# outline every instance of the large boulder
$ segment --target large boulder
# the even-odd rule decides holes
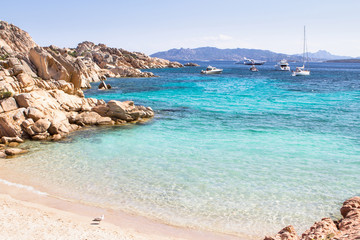
[[[33,79],[29,74],[25,73],[21,73],[17,75],[17,78],[21,87],[24,90],[22,91],[28,92],[32,90],[34,86],[35,83]]]
[[[128,118],[127,115],[127,104],[124,103],[119,101],[113,100],[112,100],[108,102],[107,105],[109,108],[108,112],[105,114],[110,117],[117,118],[124,120],[125,120]]]
[[[36,121],[40,119],[45,117],[44,113],[36,108],[32,107],[30,107],[27,109],[27,113],[26,113],[28,118],[32,118],[35,122]]]
[[[344,218],[340,221],[339,226],[339,230],[341,231],[337,239],[341,240],[350,239],[360,239],[360,197],[356,195],[356,197],[351,198],[344,202],[342,207],[341,210],[341,214],[342,214]]]
[[[28,150],[17,148],[8,148],[6,149],[5,150],[5,154],[11,156],[20,154],[27,153],[28,151]]]
[[[48,91],[38,89],[40,90],[33,91],[30,93],[24,93],[15,95],[14,97],[20,107],[26,107],[24,108],[32,107],[36,108],[40,110],[45,109],[49,110],[53,109],[54,110],[58,110],[62,108],[61,105]],[[69,96],[71,95],[66,95]]]
[[[0,104],[2,108],[4,111],[5,112],[11,111],[17,109],[18,107],[16,102],[14,98],[12,97],[11,97],[1,100]]]
[[[13,97],[15,98],[17,103],[20,107],[24,107],[26,108],[30,107],[32,101],[31,98],[32,98],[30,94],[28,93],[24,93],[16,95]]]
[[[58,102],[58,103],[61,107],[63,109],[66,111],[79,111],[86,107],[90,108],[90,106],[88,106],[88,102],[79,96],[66,94],[64,91],[58,90],[54,90],[49,92],[52,98]]]
[[[21,126],[21,124],[25,119],[25,118],[24,114],[19,114],[19,111],[21,112],[22,110],[13,110],[13,111],[2,113],[0,115],[0,136],[15,137],[19,137],[24,138],[24,132]]]
[[[8,137],[4,136],[1,138],[1,142],[4,144],[7,144],[12,142],[23,143],[24,141],[24,140],[17,136],[15,137]]]
[[[51,122],[47,119],[40,119],[36,121],[32,127],[32,130],[37,134],[43,133],[47,132],[47,131],[51,125]]]
[[[112,119],[108,117],[103,117],[98,114],[99,113],[93,112],[84,112],[79,114],[78,114],[75,119],[75,122],[79,125],[112,125],[113,123]]]
[[[30,48],[29,57],[31,61],[36,67],[37,71],[37,75],[43,79],[48,80],[53,79],[58,80],[62,79],[63,80],[70,81],[70,77],[69,74],[62,64],[61,64],[50,54],[44,49],[40,47],[36,47],[31,49]]]
[[[355,196],[355,197],[349,199],[344,202],[342,208],[340,210],[341,213],[344,218],[348,216],[346,215],[351,211],[357,209],[359,209],[360,211],[360,198],[359,196]]]
[[[51,125],[48,130],[48,131],[51,135],[55,135],[59,134],[62,136],[66,135],[67,134],[71,131],[71,128],[70,123],[66,114],[65,113],[65,112],[58,110],[54,110],[56,111],[53,111],[48,115],[50,118]]]

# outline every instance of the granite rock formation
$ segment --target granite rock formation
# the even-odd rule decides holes
[[[16,146],[25,139],[44,140],[59,140],[71,132],[88,125],[109,125],[140,121],[154,116],[154,111],[150,107],[137,106],[131,101],[122,102],[116,101],[104,102],[106,101],[90,98],[85,98],[81,89],[90,87],[90,82],[97,81],[103,81],[108,77],[153,77],[153,73],[140,71],[139,69],[174,67],[182,67],[181,64],[161,59],[149,57],[141,53],[133,53],[122,49],[110,48],[102,44],[96,45],[90,42],[84,42],[79,44],[76,49],[62,49],[54,46],[40,47],[34,42],[28,33],[13,25],[0,20],[0,136],[2,143],[0,147],[0,156],[12,155],[25,152],[17,149],[4,149],[4,145]]]
[[[338,221],[334,221],[329,218],[324,218],[320,221],[313,224],[313,226],[302,234],[301,237],[297,236],[293,226],[289,226],[281,230],[278,234],[273,237],[265,237],[264,240],[333,240],[351,240],[360,239],[360,197],[356,196],[345,201],[340,211],[343,218]]]

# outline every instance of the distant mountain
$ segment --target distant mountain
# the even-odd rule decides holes
[[[352,57],[346,56],[341,56],[333,55],[329,52],[325,50],[320,50],[314,53],[308,53],[309,57],[309,58],[313,59],[328,60],[346,59],[350,59]],[[295,55],[302,56],[302,54],[301,54],[297,54]]]
[[[152,54],[151,57],[156,57],[170,60],[195,61],[240,61],[244,59],[244,57],[258,60],[262,60],[270,62],[276,62],[286,58],[289,61],[302,61],[302,55],[298,54],[292,55],[277,53],[268,50],[252,49],[241,48],[231,49],[221,49],[213,47],[199,47],[201,48],[188,49],[190,48],[171,49],[167,51],[159,52]],[[320,61],[336,59],[347,58],[351,58],[349,57],[337,56],[333,55],[326,51],[322,50],[315,53],[309,53],[309,61]]]

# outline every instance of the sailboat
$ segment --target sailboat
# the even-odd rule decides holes
[[[296,69],[297,70],[293,71],[292,76],[305,76],[310,75],[310,70],[306,70],[305,67],[305,60],[308,60],[307,46],[306,41],[306,36],[305,25],[304,28],[304,37],[303,54],[303,66],[301,67],[296,67]],[[306,57],[305,59],[305,55],[306,53]]]

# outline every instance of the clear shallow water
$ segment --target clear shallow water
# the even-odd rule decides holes
[[[312,63],[312,75],[308,77],[291,77],[289,72],[276,72],[272,70],[274,64],[259,66],[260,72],[250,73],[247,66],[221,62],[211,64],[224,69],[224,74],[215,76],[203,76],[197,73],[208,65],[198,68],[168,69],[151,70],[160,78],[140,79],[112,79],[108,81],[114,88],[109,91],[97,91],[95,87],[85,92],[85,96],[105,99],[134,100],[136,104],[151,106],[156,112],[156,118],[145,124],[120,127],[92,128],[77,133],[62,142],[49,144],[33,143],[31,154],[1,163],[1,167],[18,171],[26,175],[32,175],[32,181],[44,188],[56,185],[51,191],[64,197],[73,198],[107,207],[129,211],[152,217],[173,224],[255,236],[275,233],[287,224],[293,224],[299,232],[325,216],[339,216],[339,207],[346,198],[360,194],[360,111],[360,64],[342,64]]]

